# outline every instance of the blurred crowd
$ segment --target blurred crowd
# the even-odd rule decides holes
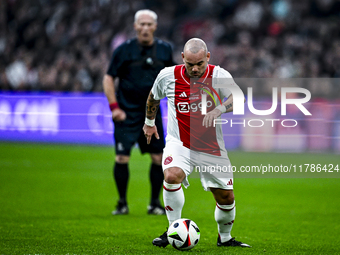
[[[156,36],[169,42],[173,45],[175,62],[181,63],[180,53],[185,42],[192,37],[199,37],[205,40],[212,55],[211,63],[220,65],[229,71],[234,77],[247,78],[340,78],[340,0],[266,0],[262,1],[250,0],[167,0],[160,1],[150,0],[75,0],[71,1],[53,0],[0,0],[0,89],[19,91],[63,91],[98,92],[102,91],[102,78],[108,66],[112,51],[125,40],[134,36],[133,23],[134,12],[144,8],[153,9],[158,15],[158,28]],[[314,90],[324,90],[319,85]],[[331,88],[328,93],[332,94]]]

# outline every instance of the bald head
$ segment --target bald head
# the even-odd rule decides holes
[[[186,53],[184,52],[188,51],[194,54],[197,54],[200,50],[204,50],[205,55],[208,52],[207,47],[204,41],[198,38],[193,38],[189,40],[188,40],[184,47],[183,52]]]
[[[202,77],[203,73],[204,74],[208,64],[208,62],[210,58],[210,54],[207,49],[207,47],[204,41],[198,38],[191,38],[185,45],[182,54],[182,58],[185,65],[185,72],[189,78],[197,78]]]

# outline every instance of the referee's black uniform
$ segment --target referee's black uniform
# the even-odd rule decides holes
[[[115,127],[114,136],[115,140],[116,154],[125,155],[130,155],[131,148],[137,141],[142,152],[155,153],[162,153],[164,146],[164,135],[161,114],[159,110],[156,119],[156,124],[160,139],[153,139],[148,146],[142,130],[144,124],[146,101],[155,79],[160,71],[165,67],[174,65],[171,46],[168,43],[156,38],[152,46],[140,46],[136,38],[128,40],[117,48],[113,53],[107,74],[113,77],[119,77],[119,85],[117,93],[117,100],[120,108],[126,112],[127,117],[125,121],[121,122],[115,122]]]
[[[165,67],[175,65],[172,56],[172,48],[168,43],[156,38],[151,46],[142,46],[135,37],[126,41],[116,49],[113,53],[107,73],[110,77],[119,77],[119,84],[116,96],[119,107],[126,112],[126,119],[121,122],[115,121],[114,126],[114,134],[116,154],[130,156],[131,149],[137,142],[142,153],[150,153],[157,154],[162,153],[165,145],[161,113],[160,109],[157,113],[155,125],[156,124],[160,139],[153,139],[149,145],[148,145],[142,129],[144,125],[147,99],[158,73]],[[151,193],[151,202],[148,208],[148,214],[165,214],[164,208],[160,205],[159,198],[160,191],[163,183],[163,178],[162,166],[154,163],[153,162],[150,169]],[[124,214],[128,213],[128,209],[126,199],[127,184],[129,176],[128,164],[115,162],[113,171],[120,198],[117,206],[117,210],[112,212],[114,214]]]

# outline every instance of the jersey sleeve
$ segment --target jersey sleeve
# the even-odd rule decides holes
[[[166,97],[167,85],[167,74],[169,70],[168,69],[170,68],[165,68],[160,71],[155,80],[152,88],[151,91],[154,96],[155,99],[158,100],[162,99]]]
[[[215,78],[215,80],[214,82],[217,87],[216,89],[221,98],[228,98],[232,93],[230,89],[227,88],[230,86],[234,86],[239,87],[235,82],[233,78],[229,72],[223,68],[217,67],[215,73],[215,69],[214,71],[213,78]]]
[[[110,62],[107,72],[107,74],[113,77],[115,77],[119,76],[118,70],[122,65],[124,61],[123,52],[124,49],[123,45],[120,45],[113,53]]]

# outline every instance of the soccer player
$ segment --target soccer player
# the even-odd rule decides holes
[[[152,162],[150,170],[151,192],[151,200],[148,209],[148,214],[165,214],[165,209],[160,205],[159,197],[163,181],[163,174],[161,165],[162,153],[164,146],[164,140],[161,113],[157,114],[156,126],[159,131],[159,135],[158,139],[154,139],[150,144],[146,143],[142,129],[145,117],[145,102],[154,81],[159,71],[168,66],[174,65],[171,46],[167,43],[154,37],[154,33],[157,27],[157,14],[150,10],[140,10],[136,12],[134,19],[134,28],[137,34],[136,38],[130,39],[125,42],[114,51],[111,60],[107,73],[103,79],[103,88],[111,110],[115,128],[114,133],[116,155],[113,173],[115,182],[119,193],[119,200],[116,209],[112,213],[113,215],[128,214],[127,191],[129,175],[128,163],[130,159],[130,154],[132,146],[137,142],[142,153],[150,153]],[[115,89],[115,80],[116,76],[119,80],[118,90]]]
[[[215,84],[219,82],[226,83],[230,86],[237,86],[229,72],[218,66],[208,64],[210,56],[204,41],[194,37],[185,44],[182,54],[183,64],[165,68],[160,72],[155,81],[148,98],[145,123],[143,129],[148,144],[153,136],[159,137],[159,133],[155,125],[157,109],[161,98],[167,97],[168,103],[168,131],[163,156],[162,165],[164,173],[163,192],[164,205],[169,223],[181,218],[181,213],[184,203],[184,194],[182,188],[189,185],[187,177],[191,174],[195,166],[205,167],[214,166],[231,166],[224,144],[221,125],[215,125],[214,120],[220,117],[222,113],[233,111],[233,96],[227,86],[223,88]],[[235,240],[230,234],[235,218],[235,205],[233,189],[233,175],[231,170],[216,175],[212,173],[200,173],[202,186],[207,191],[211,191],[216,202],[216,206],[214,215],[218,228],[217,246],[233,246],[250,247],[249,245]],[[152,243],[156,246],[163,247],[168,245],[167,232],[154,239]],[[227,98],[226,102],[215,107],[213,103],[219,98]],[[205,94],[205,105],[201,102]],[[205,106],[207,114],[202,114]]]

